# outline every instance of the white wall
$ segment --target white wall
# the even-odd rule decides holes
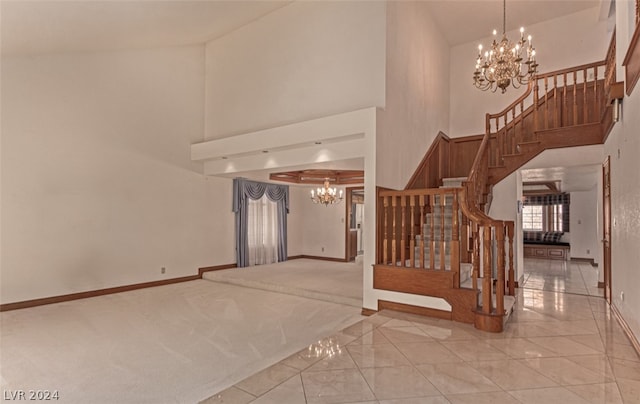
[[[23,57],[2,57],[2,122],[2,303],[11,302],[196,274],[198,267],[234,262],[233,217],[231,210],[231,179],[204,178],[201,165],[190,162],[190,144],[203,139],[204,47],[195,46],[143,51],[61,54]],[[161,276],[160,267],[166,267],[167,273]]]
[[[268,128],[373,106],[382,106],[384,102],[384,77],[385,3],[352,1],[330,2],[294,2],[231,33],[207,44],[206,114],[205,139],[213,139]]]
[[[540,72],[544,73],[605,59],[611,33],[607,33],[607,21],[599,21],[599,6],[590,9],[525,27],[525,34],[531,34],[536,49]],[[479,91],[471,84],[478,44],[482,44],[485,48],[489,46],[493,37],[486,37],[451,48],[451,75],[450,136],[455,137],[480,134],[485,132],[485,113],[499,113],[525,91],[526,87],[518,90],[509,87],[506,94]],[[512,39],[519,37],[519,31],[507,32],[507,36]]]
[[[301,229],[298,235],[299,252],[295,254],[289,251],[289,255],[306,255],[322,257],[344,259],[345,255],[345,226],[346,206],[344,202],[337,205],[325,206],[314,204],[309,197],[311,187],[304,186],[294,186],[289,188],[292,195],[292,209],[296,209],[301,217]],[[345,187],[335,187],[339,190],[345,191]]]
[[[494,186],[492,193],[492,200],[489,213],[489,216],[495,219],[514,222],[514,253],[515,281],[518,281],[523,274],[522,267],[523,269],[520,250],[522,245],[521,214],[519,215],[517,209],[517,202],[522,191],[521,178],[520,172],[516,171],[508,176],[499,183]]]
[[[287,219],[287,232],[288,256],[295,256],[303,254],[303,235],[305,211],[304,208],[304,194],[299,191],[300,187],[291,185],[289,185],[289,201],[290,205],[289,212]]]
[[[378,115],[376,148],[377,152],[377,185],[400,190],[404,187],[422,159],[439,131],[448,133],[449,119],[449,47],[444,37],[439,31],[426,2],[406,2],[391,2],[387,3],[386,82],[386,101],[384,109]]]
[[[598,264],[599,258],[599,251],[602,247],[598,231],[598,199],[603,197],[597,194],[597,185],[589,191],[571,192],[570,196],[571,200],[570,209],[570,226],[571,242],[570,255],[573,258],[591,258]]]
[[[621,119],[614,127],[605,144],[605,154],[611,156],[611,175],[612,229],[611,239],[612,251],[612,289],[613,303],[619,310],[637,338],[640,338],[640,272],[637,267],[640,260],[640,214],[640,162],[638,158],[640,154],[640,113],[640,88],[636,87],[631,96],[624,98],[622,109]],[[624,300],[620,294],[624,292]]]

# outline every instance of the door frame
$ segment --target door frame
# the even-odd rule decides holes
[[[364,190],[364,186],[359,186],[355,187],[347,187],[345,190],[346,194],[345,203],[345,241],[345,261],[350,262],[349,252],[351,251],[351,245],[350,230],[351,232],[350,223],[350,219],[352,212],[352,195],[353,191]]]
[[[602,240],[603,256],[604,286],[604,296],[606,300],[610,305],[612,301],[611,260],[611,177],[610,173],[611,169],[610,162],[610,155],[606,159],[602,164],[603,216],[603,235]]]

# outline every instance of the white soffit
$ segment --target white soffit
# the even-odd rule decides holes
[[[261,154],[265,152],[284,152],[288,150],[298,150],[319,145],[336,149],[354,140],[363,139],[366,132],[375,129],[375,107],[329,116],[274,128],[198,143],[191,146],[191,159],[197,161],[219,159],[232,159]],[[359,156],[351,157],[364,157],[364,149],[362,149]]]
[[[560,184],[560,189],[564,192],[587,191],[592,189],[597,186],[599,176],[601,172],[601,165],[581,165],[583,166],[560,167],[552,167],[533,169],[522,170],[522,182],[546,182],[558,181]]]
[[[363,158],[363,151],[365,147],[365,138],[360,138],[328,145],[320,145],[313,147],[290,149],[224,160],[212,160],[204,163],[204,175],[231,175],[262,170],[274,171],[292,167],[301,166],[308,168],[312,166],[321,166],[327,168],[320,163],[326,163]]]

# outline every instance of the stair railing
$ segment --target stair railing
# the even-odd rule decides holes
[[[605,78],[613,69],[607,67],[611,64],[605,60],[538,75],[529,85],[526,91],[504,110],[494,114],[486,114],[486,133],[490,134],[489,165],[495,167],[502,165],[504,156],[518,153],[520,145],[537,141],[536,132],[566,127],[600,122],[606,106]]]
[[[461,188],[431,188],[427,189],[414,189],[398,191],[390,190],[378,190],[378,237],[379,241],[377,263],[395,267],[437,270],[449,270],[457,274],[456,286],[459,287],[460,257],[460,199]],[[451,212],[451,232],[445,231],[445,217]]]

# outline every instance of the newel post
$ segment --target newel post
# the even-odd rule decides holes
[[[504,222],[500,221],[495,223],[495,229],[497,248],[497,273],[496,296],[496,313],[500,315],[504,314],[505,275],[505,226]]]
[[[512,221],[507,222],[508,250],[509,263],[508,276],[508,293],[511,297],[515,295],[515,282],[514,259],[514,251],[513,247],[514,243],[514,222]]]

